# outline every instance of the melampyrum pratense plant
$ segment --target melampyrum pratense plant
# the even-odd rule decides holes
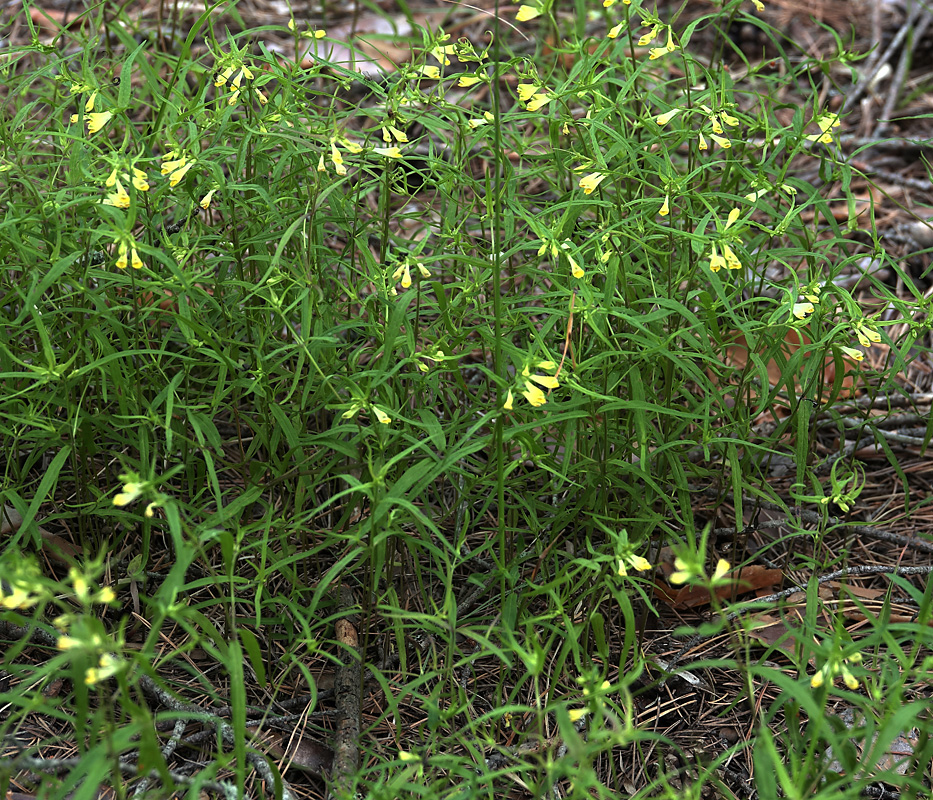
[[[443,794],[457,781],[475,783],[475,767],[521,717],[521,735],[546,737],[555,718],[576,761],[521,764],[521,780],[544,791],[569,776],[579,791],[609,791],[586,766],[641,737],[629,699],[643,660],[636,637],[636,613],[653,603],[642,574],[662,543],[699,538],[693,515],[698,490],[731,497],[741,527],[743,495],[780,501],[765,479],[771,458],[790,454],[801,499],[815,503],[848,493],[818,471],[812,458],[813,408],[831,412],[848,376],[872,385],[857,363],[881,340],[892,347],[891,370],[902,367],[919,328],[892,342],[878,316],[866,316],[837,277],[864,257],[887,258],[876,241],[866,249],[845,237],[860,218],[838,222],[822,189],[795,176],[801,163],[816,164],[825,186],[837,181],[852,208],[850,166],[837,154],[838,115],[818,103],[809,63],[792,61],[753,3],[728,2],[686,22],[634,0],[561,6],[547,1],[520,6],[515,23],[532,44],[513,48],[503,29],[475,41],[425,29],[410,62],[378,81],[331,60],[326,28],[285,20],[271,31],[291,38],[289,54],[254,45],[261,31],[223,32],[210,12],[193,18],[188,36],[170,43],[125,15],[88,8],[86,27],[60,34],[81,47],[28,46],[8,49],[3,64],[0,165],[5,216],[0,232],[3,501],[23,518],[8,546],[35,550],[44,527],[66,519],[87,559],[109,552],[117,593],[134,590],[159,622],[177,613],[190,640],[158,657],[158,670],[184,664],[183,652],[203,636],[229,675],[243,675],[244,662],[273,692],[294,674],[313,686],[309,659],[339,660],[331,644],[336,583],[352,583],[364,611],[364,646],[391,655],[411,686],[388,697],[380,723],[391,726],[401,751],[376,748],[359,784],[376,797],[417,783]],[[125,617],[95,614],[88,602],[76,604],[73,645],[57,655],[94,680],[132,685],[138,661],[124,659]],[[739,84],[725,62],[744,58],[724,33],[736,17],[758,25],[773,40],[775,58],[746,64]],[[474,709],[452,670],[486,658],[498,671],[493,708]],[[178,562],[217,559],[199,579],[177,571],[164,598],[143,579],[159,580],[165,554]],[[780,79],[807,100],[780,123],[771,91]],[[866,274],[873,291],[908,322],[915,316],[889,287]],[[405,702],[427,709],[427,724],[414,732],[401,724]],[[626,622],[623,642],[606,637],[606,620],[620,609]],[[256,641],[276,641],[274,681]],[[62,596],[76,597],[79,572],[59,577]],[[439,643],[423,653],[409,639],[417,630]],[[778,421],[767,435],[753,429],[765,414]],[[184,596],[197,594],[197,613],[181,614]],[[713,58],[694,51],[698,39],[717,46]],[[583,738],[578,724],[585,715],[600,722]],[[239,750],[233,757],[239,788],[246,770]],[[465,604],[469,576],[484,592]]]

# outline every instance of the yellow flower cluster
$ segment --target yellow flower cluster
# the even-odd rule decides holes
[[[551,390],[559,388],[559,382],[556,376],[532,374],[530,366],[526,365],[523,369],[521,375],[521,384],[520,393],[532,407],[539,407],[547,403],[547,397],[540,386]],[[554,371],[557,367],[554,361],[537,361],[534,368],[547,371]],[[513,410],[514,397],[511,387],[507,392],[506,399],[502,406],[504,410]]]

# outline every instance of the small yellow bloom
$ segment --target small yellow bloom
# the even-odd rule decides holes
[[[715,134],[711,134],[710,137],[714,142],[724,149],[728,149],[732,146],[730,140],[721,136]]]
[[[115,593],[111,587],[103,587],[99,592],[96,599],[97,603],[108,604],[113,603],[116,599]]]
[[[344,164],[344,160],[333,139],[330,144],[331,148],[331,160],[338,175],[343,176],[347,174],[347,170]]]
[[[58,638],[56,646],[60,650],[65,651],[82,647],[82,642],[74,637],[63,635]]]
[[[469,88],[477,84],[482,82],[482,79],[474,75],[461,75],[458,81],[458,86],[462,88]]]
[[[532,407],[538,407],[544,405],[547,401],[546,397],[540,388],[536,386],[529,380],[524,381],[525,388],[521,393]]]
[[[526,110],[532,112],[536,111],[548,104],[554,99],[553,96],[548,93],[538,93],[531,98],[526,107]]]
[[[659,209],[658,214],[663,217],[667,216],[670,212],[669,195],[666,195],[664,201],[661,208]]]
[[[314,39],[320,39],[324,38],[327,34],[325,29],[315,29],[312,34]]]
[[[594,172],[580,179],[578,186],[584,190],[584,194],[591,195],[601,182],[605,179],[606,175],[596,172]]]
[[[667,125],[681,110],[678,108],[674,108],[669,111],[662,114],[656,117],[656,123],[661,126]]]
[[[844,664],[843,664],[841,668],[842,677],[845,684],[849,689],[854,691],[859,688],[859,682]]]
[[[723,253],[726,266],[731,270],[741,269],[742,265],[740,260],[728,244],[724,244],[723,247]]]
[[[649,60],[656,60],[667,54],[667,49],[663,47],[659,47],[655,48],[651,48],[649,52]]]
[[[638,571],[647,571],[653,568],[648,560],[641,556],[637,555],[631,555],[627,557],[630,564]]]
[[[865,356],[864,352],[855,348],[845,346],[841,346],[841,349],[844,355],[857,362],[863,361]]]
[[[532,374],[527,377],[532,381],[546,388],[551,389],[559,388],[559,382],[556,377],[543,375]]]
[[[146,173],[139,169],[134,167],[132,171],[133,173],[132,182],[134,187],[139,191],[147,192],[150,188]]]
[[[800,320],[804,320],[810,315],[814,313],[815,309],[813,304],[809,302],[803,302],[801,303],[795,303],[792,310],[793,316]]]
[[[840,127],[841,123],[838,118],[838,114],[832,113],[824,113],[816,120],[821,132],[818,134],[807,135],[806,140],[815,141],[826,144],[831,144],[833,140],[831,130]]]
[[[410,268],[407,261],[402,264],[401,271],[401,284],[402,288],[406,289],[410,288],[412,281],[410,270]]]
[[[682,558],[678,557],[674,561],[675,570],[668,579],[671,584],[677,585],[685,583],[693,576],[693,572],[689,565]]]
[[[405,132],[393,126],[387,126],[387,128],[383,128],[383,138],[387,143],[391,143],[393,139],[400,143],[406,143],[410,140]]]
[[[294,32],[296,29],[296,24],[294,19],[293,17],[288,20],[287,26],[288,30]]]
[[[507,392],[506,398],[503,404],[503,409],[509,411],[513,410],[513,393],[511,387]]]
[[[573,709],[569,710],[568,714],[570,722],[576,722],[580,720],[585,717],[588,712],[587,708],[582,708],[578,709]]]
[[[864,347],[869,347],[873,344],[881,343],[881,337],[879,333],[866,325],[862,321],[856,324],[854,331],[859,340],[860,344]]]
[[[668,33],[666,47],[667,52],[673,52],[678,49],[678,45],[675,44],[673,40],[672,28],[668,25]]]
[[[726,261],[722,256],[717,253],[716,245],[712,243],[711,248],[710,262],[709,266],[711,271],[715,273],[726,266]]]
[[[429,66],[424,66],[420,68],[420,73],[426,78],[433,80],[441,80],[441,72],[439,67],[431,65]]]
[[[708,149],[708,145],[704,136],[701,131],[699,134],[699,150],[704,151]]]
[[[129,208],[131,203],[131,198],[121,183],[117,180],[116,185],[116,192],[107,195],[103,202],[105,204],[120,208]]]
[[[731,567],[728,561],[724,559],[719,559],[713,575],[711,581],[716,582],[724,578],[729,572]]]
[[[383,411],[377,406],[372,406],[372,410],[377,419],[379,423],[386,425],[390,424],[392,421],[391,417]]]
[[[810,684],[812,688],[817,689],[821,687],[824,683],[824,674],[822,669],[814,674],[811,678]]]
[[[210,206],[214,195],[217,190],[216,186],[210,190],[204,195],[200,201],[199,205],[203,210],[207,210]]]
[[[527,83],[517,85],[517,92],[520,102],[526,102],[538,92],[538,85]]]
[[[397,159],[403,158],[403,155],[400,149],[396,146],[386,148],[378,147],[373,148],[373,152],[379,155],[390,158]]]
[[[517,21],[521,22],[533,20],[541,15],[542,11],[540,7],[529,5],[521,5],[517,13],[516,18]]]
[[[326,172],[326,165],[323,152],[320,154],[319,161],[317,167],[317,172]]]
[[[107,125],[113,116],[113,112],[108,111],[104,112],[100,112],[92,113],[87,116],[87,126],[89,134],[95,134]]]
[[[607,38],[614,39],[618,37],[625,27],[625,22],[621,22],[610,29],[607,33]]]
[[[755,8],[759,12],[763,12],[765,9],[765,7],[761,0],[751,0]]]
[[[169,177],[169,182],[171,187],[175,187],[184,177],[194,164],[195,160],[183,156],[179,158],[167,160],[161,164],[161,175]]]
[[[659,24],[654,24],[648,32],[639,38],[637,43],[639,47],[643,47],[650,43],[657,35],[661,28]]]
[[[727,229],[733,225],[737,220],[741,213],[741,211],[738,207],[734,207],[729,213],[725,227]]]
[[[721,112],[721,116],[726,125],[732,127],[736,127],[739,125],[739,121],[735,116],[730,115],[726,112]]]

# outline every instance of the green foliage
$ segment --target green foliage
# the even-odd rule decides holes
[[[357,591],[366,666],[385,694],[380,717],[365,720],[368,731],[393,729],[395,745],[366,738],[356,790],[366,797],[497,797],[516,784],[541,797],[561,782],[570,797],[614,797],[623,779],[616,756],[675,747],[636,715],[635,695],[656,684],[639,637],[657,602],[645,569],[662,547],[676,542],[684,581],[717,587],[730,567],[706,562],[708,531],[694,515],[698,491],[734,501],[737,530],[748,498],[787,505],[768,477],[771,462],[781,456],[794,460],[794,500],[822,513],[817,542],[837,525],[827,506],[856,502],[865,470],[847,454],[821,462],[814,445],[817,408],[838,426],[850,374],[873,394],[910,361],[919,322],[894,341],[878,314],[866,316],[840,276],[862,257],[887,258],[878,245],[856,245],[852,167],[834,157],[836,116],[818,107],[809,61],[790,59],[774,32],[734,1],[680,25],[677,14],[658,17],[636,3],[599,8],[611,37],[587,38],[583,2],[573,23],[548,2],[519,15],[540,29],[535,52],[510,52],[505,37],[467,43],[427,29],[411,63],[377,82],[321,57],[310,66],[251,46],[258,30],[219,35],[209,10],[171,50],[137,42],[131,18],[89,9],[89,26],[108,35],[65,50],[35,43],[6,52],[0,133],[3,221],[0,225],[2,499],[23,518],[4,544],[2,619],[44,632],[43,661],[20,639],[1,658],[17,688],[2,692],[4,736],[41,711],[71,730],[81,759],[46,796],[91,790],[121,770],[119,758],[136,750],[167,798],[175,789],[151,723],[179,716],[141,702],[141,681],[184,681],[229,710],[234,744],[216,742],[199,781],[226,781],[242,796],[250,783],[247,685],[275,700],[302,683],[316,704],[315,665],[345,660],[334,639],[340,583]],[[857,646],[822,626],[810,592],[799,671],[736,661],[749,687],[778,686],[753,747],[761,797],[854,796],[873,779],[859,774],[851,738],[883,743],[924,722],[922,708],[898,702],[915,688],[927,664],[929,591],[919,599],[922,623],[874,628]],[[690,46],[740,18],[762,26],[778,53],[736,81],[721,59],[699,59]],[[41,528],[67,525],[78,547],[71,572],[48,573],[15,555],[49,546]],[[696,796],[718,774],[707,764],[690,784],[660,767],[647,774],[639,796]],[[904,301],[870,273],[863,284],[908,322],[929,300]],[[850,215],[839,222],[823,189],[796,176],[803,161],[840,190]],[[863,715],[855,733],[823,715],[831,699],[843,694]],[[857,367],[865,348],[882,341],[892,349],[885,373]],[[787,116],[774,90],[780,81],[804,90],[806,103]],[[823,753],[830,745],[853,779],[843,788],[829,781]],[[865,696],[833,686],[836,674],[871,688]],[[295,29],[295,52],[327,39]],[[57,701],[42,693],[63,674],[69,687]],[[812,657],[827,679],[817,688],[804,668]],[[917,795],[924,789],[919,777],[893,781]],[[565,750],[507,747],[554,741]],[[472,674],[488,697],[466,688]]]

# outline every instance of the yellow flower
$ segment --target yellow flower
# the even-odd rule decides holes
[[[815,141],[826,144],[831,144],[833,140],[831,132],[833,128],[838,128],[841,124],[837,114],[833,113],[824,113],[816,120],[821,132],[818,134],[807,135],[806,140]]]
[[[715,134],[711,134],[710,137],[714,142],[724,149],[728,149],[732,147],[730,140],[721,136]]]
[[[585,195],[590,195],[607,176],[598,172],[594,172],[580,179],[579,183],[579,187],[583,189]]]
[[[376,147],[372,150],[377,154],[386,157],[396,159],[401,159],[403,155],[400,149],[396,146],[386,148]]]
[[[660,24],[654,24],[649,32],[640,37],[637,43],[639,47],[644,47],[656,37],[661,28]]]
[[[676,585],[686,583],[694,574],[694,572],[689,564],[679,557],[677,557],[674,562],[675,570],[668,579],[670,583]]]
[[[699,134],[699,150],[704,151],[708,149],[708,145],[704,136],[701,131]]]
[[[524,382],[525,388],[521,393],[532,407],[538,407],[545,404],[547,400],[542,390],[533,384],[529,379]]]
[[[845,346],[841,346],[841,349],[844,355],[852,359],[857,362],[863,361],[865,356],[864,352],[855,348]]]
[[[813,304],[809,302],[804,302],[802,303],[794,303],[792,310],[793,316],[800,320],[804,320],[810,315],[814,313],[815,309]]]
[[[541,15],[542,11],[540,7],[528,5],[521,5],[516,16],[516,20],[520,22],[529,21],[534,19]]]
[[[879,333],[866,325],[864,322],[860,322],[855,325],[854,331],[859,340],[860,344],[864,347],[869,347],[873,344],[881,343],[881,337]]]
[[[673,39],[672,28],[668,25],[668,33],[666,46],[665,48],[667,52],[673,52],[678,49],[678,46],[674,43]]]
[[[724,578],[728,573],[731,568],[729,562],[724,559],[719,559],[711,580],[711,582],[717,582]]]
[[[765,7],[761,0],[751,0],[754,6],[758,12],[763,12],[765,9]]]
[[[146,173],[139,169],[134,167],[132,170],[133,175],[132,180],[133,186],[139,191],[147,192],[150,188]]]
[[[317,172],[326,172],[326,165],[323,152],[320,154],[319,161],[317,167]]]
[[[711,254],[709,267],[712,272],[718,272],[722,267],[726,266],[726,260],[720,255],[717,252],[715,243],[711,245]]]
[[[113,116],[113,113],[109,111],[99,112],[89,114],[87,118],[88,134],[95,134],[107,125]]]
[[[659,209],[658,214],[663,217],[667,216],[670,212],[669,195],[666,195],[664,201],[661,208]]]
[[[669,111],[662,114],[656,117],[656,123],[661,126],[667,125],[681,110],[678,108],[674,108]]]
[[[629,554],[620,559],[617,571],[618,576],[627,576],[626,562],[636,570],[642,572],[652,569],[652,566],[649,561],[640,555]]]
[[[811,688],[817,689],[821,687],[824,683],[824,674],[822,670],[820,670],[813,675],[810,682]]]
[[[134,269],[139,269],[144,265],[138,254],[135,241],[121,240],[118,246],[118,257],[116,262],[116,266],[121,269],[126,269],[129,261]],[[123,492],[114,497],[114,504],[120,506],[126,505],[138,496],[139,492],[130,496],[129,487],[137,488],[139,484],[127,484]]]
[[[89,98],[85,104],[85,112],[88,113],[92,112],[94,110],[96,98],[98,93],[95,90],[89,97]]]
[[[482,82],[482,79],[474,75],[461,75],[458,81],[458,86],[462,88],[468,88]]]
[[[119,669],[121,661],[110,653],[105,653],[100,656],[98,667],[86,669],[85,680],[86,685],[93,685],[113,676]]]
[[[338,175],[343,176],[347,174],[347,172],[342,155],[333,140],[330,142],[331,152],[331,160]]]
[[[570,722],[576,722],[580,720],[585,717],[588,712],[587,708],[581,708],[579,709],[573,709],[569,710],[568,715]]]
[[[725,124],[731,127],[737,127],[739,124],[739,120],[735,117],[730,115],[726,112],[721,112],[721,117]]]
[[[659,47],[650,49],[649,54],[649,60],[654,60],[658,59],[667,54],[668,51],[663,47]]]
[[[467,124],[470,128],[474,130],[479,127],[488,123],[491,120],[487,120],[484,116],[484,118],[476,118],[468,120]]]
[[[182,155],[181,157],[164,161],[161,165],[161,175],[169,177],[169,182],[171,187],[175,187],[180,182],[195,163],[195,159],[189,159]]]
[[[386,425],[390,424],[392,421],[391,417],[383,411],[377,406],[372,406],[372,410],[377,419],[379,423]]]
[[[9,591],[5,588],[3,583],[0,583],[0,607],[7,609],[14,610],[26,609],[36,603],[37,599],[26,590],[20,586],[15,584],[8,586]]]
[[[509,411],[513,410],[513,393],[511,387],[507,392],[506,398],[503,404],[503,409]]]
[[[393,126],[387,126],[387,128],[383,128],[383,138],[386,143],[391,143],[393,139],[400,143],[406,143],[410,140],[405,132]]]
[[[533,112],[538,110],[549,103],[554,99],[553,96],[548,93],[538,93],[531,98],[526,107],[526,110]]]
[[[431,80],[441,80],[441,75],[440,68],[432,65],[430,66],[424,66],[419,69],[420,73],[425,77]]]
[[[538,85],[527,83],[517,85],[517,92],[520,102],[526,102],[538,92]]]
[[[214,195],[218,188],[213,188],[204,195],[200,201],[199,205],[203,210],[207,210],[210,206]]]
[[[854,691],[859,688],[859,682],[849,670],[844,663],[841,667],[841,671],[844,683],[849,689]]]
[[[401,271],[401,286],[405,289],[410,288],[412,281],[410,270],[410,268],[407,261],[402,264]]]
[[[119,180],[115,180],[116,191],[107,195],[103,202],[104,204],[114,206],[120,208],[129,208],[131,203],[131,198]]]
[[[539,385],[549,389],[554,389],[559,388],[559,382],[556,377],[543,375],[531,374],[526,377],[535,383],[539,384]]]
[[[625,22],[621,22],[610,29],[607,33],[607,37],[611,39],[616,39],[625,27]]]
[[[728,244],[723,244],[723,253],[727,267],[731,270],[742,269],[742,263]]]
[[[58,638],[56,647],[60,650],[65,651],[82,647],[82,643],[80,640],[70,636],[64,635]]]

